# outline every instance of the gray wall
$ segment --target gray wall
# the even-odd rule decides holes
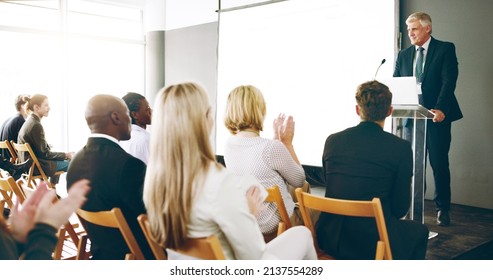
[[[493,135],[493,126],[488,121],[493,118],[493,112],[490,108],[493,103],[493,95],[489,94],[489,90],[493,89],[493,79],[488,76],[493,73],[492,33],[493,19],[488,13],[493,10],[493,1],[485,0],[411,0],[401,0],[401,27],[403,34],[403,47],[409,46],[404,20],[410,13],[420,10],[427,11],[433,18],[433,34],[437,39],[455,42],[459,64],[459,78],[456,93],[465,118],[454,123],[452,129],[452,145],[450,153],[450,163],[452,175],[452,203],[493,209],[493,163],[491,159],[493,154],[493,146],[490,139]],[[200,82],[211,95],[211,101],[214,107],[217,87],[217,22],[166,31],[165,43],[165,84],[169,84],[187,80]],[[428,170],[428,185],[427,198],[431,200],[434,189],[431,170]]]
[[[202,85],[209,94],[209,98],[212,108],[216,108],[217,76],[217,50],[218,34],[217,30],[218,22],[204,24],[166,31],[165,36],[165,86],[183,82],[196,82]],[[215,144],[215,133],[213,133],[212,140]]]

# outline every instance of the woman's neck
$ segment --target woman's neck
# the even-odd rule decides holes
[[[247,138],[259,137],[259,131],[254,129],[243,129],[245,130],[241,130],[235,135],[237,136]]]

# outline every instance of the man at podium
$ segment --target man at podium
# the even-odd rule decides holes
[[[427,122],[427,129],[426,149],[434,175],[435,189],[434,199],[437,212],[437,225],[447,226],[451,223],[449,214],[451,199],[449,159],[448,155],[451,142],[451,123],[463,117],[454,93],[458,76],[458,64],[454,44],[437,40],[431,36],[432,30],[432,19],[427,13],[417,12],[410,15],[406,21],[408,33],[412,46],[399,52],[393,76],[396,77],[415,76],[421,105],[431,110],[435,115],[433,119]]]

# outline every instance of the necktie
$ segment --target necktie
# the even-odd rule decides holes
[[[423,47],[419,47],[418,50],[418,55],[416,63],[416,67],[415,71],[417,80],[420,84],[422,82],[423,74],[423,53],[424,49]]]

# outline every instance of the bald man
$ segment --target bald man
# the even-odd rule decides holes
[[[146,212],[142,197],[146,166],[142,161],[126,153],[119,145],[119,141],[130,139],[131,125],[128,108],[122,99],[109,95],[97,95],[89,100],[85,114],[86,121],[91,131],[87,144],[74,156],[67,173],[67,185],[71,186],[74,182],[84,178],[90,180],[91,190],[87,197],[87,201],[83,207],[84,210],[93,211],[105,211],[117,207],[121,209],[141,248],[146,259],[154,259],[153,255],[137,222],[137,215]],[[113,260],[124,259],[126,253],[130,252],[119,231],[89,224],[85,226],[90,236],[92,259],[98,259]]]

